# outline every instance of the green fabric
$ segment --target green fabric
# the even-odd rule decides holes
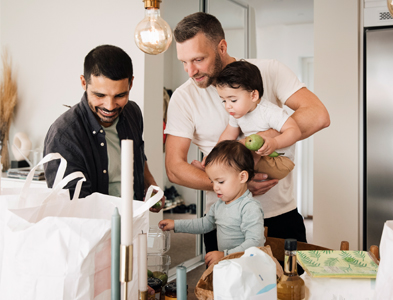
[[[116,128],[118,121],[118,117],[111,126],[104,128],[105,132],[105,137],[107,144],[108,166],[109,185],[108,189],[109,195],[120,197],[121,195],[121,151],[120,142]]]

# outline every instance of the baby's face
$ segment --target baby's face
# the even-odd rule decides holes
[[[232,116],[237,119],[242,117],[249,112],[250,112],[256,108],[258,101],[258,92],[256,91],[250,92],[245,90],[241,88],[236,89],[226,86],[217,87],[217,91],[225,106],[226,111]]]
[[[208,165],[205,169],[206,173],[212,182],[213,184],[213,189],[216,193],[218,198],[219,198],[227,204],[228,204],[240,197],[247,189],[247,177],[242,174],[246,171],[240,172],[235,169],[224,164],[218,163],[213,163]]]

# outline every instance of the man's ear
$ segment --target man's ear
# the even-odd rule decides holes
[[[226,43],[225,39],[222,39],[219,43],[217,48],[219,53],[220,53],[221,56],[226,55],[227,51],[227,41]]]
[[[249,176],[248,172],[243,170],[243,172],[242,170],[239,174],[240,182],[242,183],[246,183],[248,180]]]
[[[133,85],[134,76],[133,76],[130,82],[129,87],[129,89],[130,91]]]
[[[82,87],[86,92],[87,88],[87,83],[83,75],[80,76],[81,84]]]

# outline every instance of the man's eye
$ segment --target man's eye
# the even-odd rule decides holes
[[[121,95],[116,95],[116,98],[122,98],[126,96],[126,94],[119,94]]]
[[[199,58],[201,59],[196,59],[195,61],[199,62],[203,61],[203,58]]]

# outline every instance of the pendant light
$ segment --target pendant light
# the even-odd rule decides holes
[[[172,32],[170,27],[166,21],[160,17],[160,4],[161,0],[143,0],[145,7],[145,17],[136,27],[134,36],[135,42],[139,49],[146,53],[155,55],[163,52],[167,50],[171,43],[172,39]]]

